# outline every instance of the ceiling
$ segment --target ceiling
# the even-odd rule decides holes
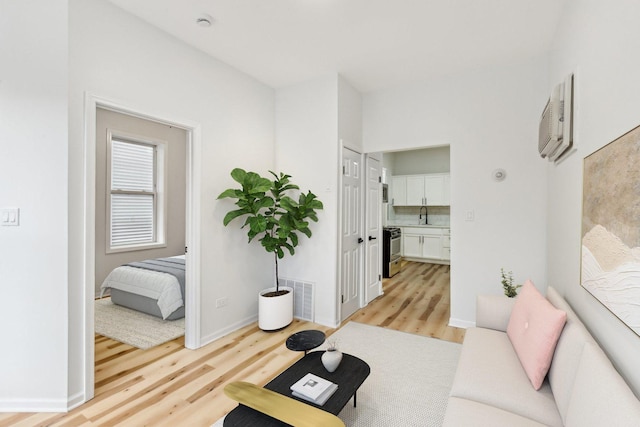
[[[108,0],[116,5],[189,44],[275,88],[283,87],[322,76],[338,73],[363,93],[404,85],[466,70],[524,60],[548,51],[557,27],[565,0]],[[195,20],[204,13],[214,18],[211,27],[199,27]]]

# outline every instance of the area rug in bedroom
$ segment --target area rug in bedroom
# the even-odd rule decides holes
[[[172,321],[168,321],[143,313],[113,304],[110,298],[95,300],[95,332],[99,334],[130,345],[142,349],[148,349],[181,336],[185,334],[184,318]]]
[[[357,395],[357,407],[353,407],[352,401],[348,403],[339,415],[347,427],[379,427],[398,426],[409,427],[442,426],[449,393],[452,385],[462,345],[445,341],[353,322],[349,322],[330,337],[329,341],[337,340],[337,345],[342,351],[359,357],[370,365],[371,373],[359,389]],[[212,427],[223,427],[223,418],[215,423]]]

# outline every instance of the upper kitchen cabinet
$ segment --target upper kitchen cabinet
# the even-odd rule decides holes
[[[450,205],[450,192],[449,188],[450,184],[450,174],[427,174],[425,175],[418,175],[396,176],[392,177],[391,202],[393,206],[446,206]]]
[[[390,191],[391,195],[389,199],[391,205],[398,206],[407,206],[407,176],[392,176],[391,183],[391,187]]]

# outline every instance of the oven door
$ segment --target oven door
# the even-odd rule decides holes
[[[400,258],[401,254],[401,238],[402,237],[398,236],[396,237],[392,237],[390,240],[390,261],[393,261],[395,259]]]

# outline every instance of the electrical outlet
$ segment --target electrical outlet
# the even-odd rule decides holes
[[[228,299],[227,297],[223,297],[216,300],[216,308],[220,308],[224,307],[228,305]]]

